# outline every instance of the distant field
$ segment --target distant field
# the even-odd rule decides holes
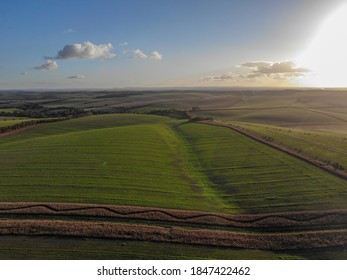
[[[218,119],[224,119],[260,123],[284,124],[285,123],[296,126],[319,125],[323,124],[327,127],[334,125],[344,125],[345,130],[347,126],[347,91],[326,89],[326,90],[315,89],[305,90],[293,89],[289,90],[233,89],[216,89],[206,90],[175,90],[97,91],[53,92],[20,92],[15,94],[0,92],[0,98],[3,106],[15,108],[19,104],[31,102],[52,108],[60,106],[69,106],[91,110],[107,110],[111,111],[115,108],[122,107],[134,111],[144,112],[149,108],[153,109],[170,108],[189,110],[193,107],[201,109],[196,113],[209,115]]]
[[[152,110],[169,109],[187,110],[196,109],[192,114],[223,120],[227,120],[274,125],[294,128],[315,129],[342,132],[347,130],[347,90],[319,89],[302,90],[298,89],[282,90],[238,89],[215,89],[207,90],[170,90],[98,91],[50,92],[20,92],[15,94],[11,93],[0,92],[1,106],[7,108],[2,110],[15,110],[18,105],[32,103],[53,109],[60,106],[73,107],[90,111],[109,113],[117,113],[120,108],[125,109],[129,112],[147,112]]]
[[[212,117],[221,120],[229,120],[243,122],[275,125],[287,127],[300,128],[317,128],[329,130],[342,130],[347,128],[347,115],[345,114],[334,112],[327,113],[321,110],[312,110],[309,108],[287,107],[275,106],[274,107],[262,108],[241,108],[219,109],[200,110],[197,114],[208,117]]]
[[[1,117],[0,115],[0,128],[3,127],[11,126],[13,125],[27,121],[34,120],[32,119],[27,118],[23,118]]]
[[[16,108],[0,108],[0,113],[4,112],[5,113],[21,111],[20,109]]]

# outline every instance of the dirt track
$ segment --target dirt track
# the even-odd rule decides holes
[[[87,218],[85,217],[102,218],[114,218],[132,220],[136,220],[168,222],[187,224],[208,225],[255,229],[274,229],[288,228],[292,229],[300,227],[304,227],[343,226],[347,224],[347,209],[319,211],[282,212],[265,214],[241,214],[235,215],[229,214],[182,210],[129,206],[105,205],[85,204],[63,203],[20,203],[0,203],[0,215],[5,216],[21,215],[23,217],[30,215],[40,215],[74,217]]]
[[[238,248],[273,250],[315,248],[343,246],[347,246],[347,210],[288,212],[265,214],[237,215],[167,209],[123,206],[59,203],[0,203],[0,216],[5,219],[0,220],[0,235],[45,235],[83,237],[110,238],[136,240],[157,241],[215,246],[226,246]],[[259,233],[246,233],[241,230],[257,229]],[[191,224],[199,225],[199,229],[192,229]],[[267,229],[277,229],[273,232],[263,232]],[[149,225],[147,221],[156,222]],[[220,226],[223,228],[213,228],[213,226]],[[305,230],[296,230],[299,228],[305,228]]]
[[[38,126],[38,124],[32,124],[34,125],[30,125],[25,127],[20,128],[5,132],[0,133],[0,138],[4,138],[14,134],[16,134],[20,132],[26,131],[27,130]]]

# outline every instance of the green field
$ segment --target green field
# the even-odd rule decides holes
[[[347,252],[343,248],[337,249],[319,249],[313,250],[309,253],[300,250],[289,252],[274,252],[254,250],[244,250],[229,248],[218,248],[202,246],[195,246],[175,244],[148,242],[126,241],[122,241],[102,239],[90,239],[47,237],[17,236],[0,236],[0,259],[35,260],[47,259],[60,260],[86,259],[97,260],[105,259],[122,260],[159,259],[157,260],[176,259],[187,259],[185,260],[198,259],[253,260],[281,260],[285,259],[290,260],[307,259],[319,259],[326,260],[347,259]],[[155,255],[152,254],[155,250]]]
[[[288,252],[280,252],[276,253],[267,251],[251,250],[243,250],[230,248],[221,248],[162,243],[129,241],[124,241],[101,239],[87,239],[69,238],[47,237],[13,236],[0,236],[0,259],[29,259],[33,260],[48,259],[63,259],[67,260],[76,259],[89,259],[93,260],[104,259],[126,259],[137,259],[155,259],[159,260],[174,259],[253,259],[264,259],[268,260],[285,259],[304,259],[304,257],[293,255]]]
[[[38,127],[0,140],[0,175],[2,179],[0,185],[0,195],[4,201],[74,202],[135,205],[234,213],[258,213],[265,212],[344,208],[346,204],[346,182],[305,163],[266,146],[255,142],[229,129],[177,121],[164,117],[141,115],[122,114],[93,116],[56,123],[45,124]]]
[[[330,209],[346,207],[347,196],[346,191],[347,184],[346,182],[303,162],[248,138],[229,129],[198,124],[187,124],[179,127],[179,128],[192,152],[195,157],[199,170],[206,174],[214,184],[214,187],[223,193],[223,199],[228,202],[229,207],[236,207],[239,211],[250,213],[320,209]]]
[[[204,181],[204,175],[192,169],[183,151],[182,142],[173,131],[171,127],[171,119],[151,116],[128,115],[96,116],[59,123],[46,124],[34,129],[1,140],[1,188],[0,194],[3,201],[50,201],[102,203],[151,206],[186,209],[210,209],[216,211],[221,209],[221,203],[213,190],[207,187]]]
[[[266,137],[271,137],[273,142],[287,146],[316,157],[324,162],[328,162],[331,164],[338,163],[347,169],[347,132],[339,131],[334,132],[322,130],[286,128],[277,126],[266,125],[235,122],[234,124],[256,133],[261,136]]]
[[[159,116],[138,114],[104,114],[39,125],[35,127],[0,139],[0,201],[5,202],[69,202],[142,206],[227,213],[269,213],[287,211],[342,209],[347,207],[347,185],[345,181],[304,162],[244,136],[227,128],[206,125]],[[236,93],[229,97],[227,93],[164,93],[157,96],[152,92],[133,95],[104,93],[103,98],[98,98],[93,94],[72,94],[66,99],[52,93],[51,99],[47,98],[45,106],[74,106],[85,109],[112,108],[116,102],[129,104],[129,111],[138,112],[172,108],[189,109],[196,105],[202,106],[194,114],[229,120],[233,123],[306,152],[320,155],[343,164],[346,160],[341,150],[345,150],[347,136],[345,132],[344,111],[338,109],[331,111],[332,107],[316,108],[313,99],[303,99],[294,106],[284,109],[272,94],[258,96],[254,94]],[[0,255],[4,259],[231,259],[346,259],[345,248],[309,249],[285,252],[238,249],[133,241],[56,237],[0,236]],[[148,224],[169,227],[179,225],[148,220]],[[284,94],[285,102],[292,102],[294,97]],[[237,232],[243,229],[226,229]],[[7,125],[11,120],[1,121]],[[319,113],[308,112],[319,109]],[[241,123],[234,120],[249,121]],[[132,224],[137,221],[125,221]],[[147,221],[140,221],[145,226]]]

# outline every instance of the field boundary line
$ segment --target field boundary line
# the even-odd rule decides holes
[[[260,136],[250,132],[245,129],[236,126],[231,124],[227,124],[217,123],[209,121],[198,121],[197,123],[213,126],[228,128],[233,130],[247,137],[266,145],[276,149],[277,150],[304,161],[321,169],[342,179],[347,180],[347,173],[340,170],[338,170],[331,166],[327,165],[323,162],[305,155],[301,154],[300,153],[285,147],[279,144],[274,143],[265,139]]]
[[[217,230],[195,229],[188,229],[177,227],[168,227],[104,222],[66,221],[36,220],[0,220],[0,235],[23,235],[46,236],[57,236],[93,238],[104,238],[128,240],[148,241],[177,243],[194,245],[219,246],[238,248],[268,250],[311,249],[312,248],[324,248],[342,246],[347,246],[347,230],[329,230],[310,232],[278,233],[252,234],[246,233],[239,233]]]

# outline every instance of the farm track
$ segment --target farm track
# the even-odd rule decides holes
[[[291,149],[267,140],[256,134],[248,131],[245,129],[229,124],[216,123],[209,121],[200,121],[197,123],[208,125],[228,128],[259,142],[276,149],[287,154],[295,157],[313,165],[342,179],[347,180],[347,173],[340,170],[338,170],[331,166],[327,165],[323,162],[313,158],[306,154],[303,154]]]
[[[300,140],[314,145],[319,146],[334,152],[339,153],[346,155],[347,155],[347,154],[346,150],[341,149],[330,146],[322,143],[311,140],[296,136],[290,135],[288,135],[288,137]]]
[[[346,119],[338,117],[337,117],[334,115],[319,111],[320,110],[306,109],[308,111],[312,112],[326,116],[327,116],[334,119],[345,123],[347,122]]]
[[[4,132],[0,133],[0,138],[4,138],[14,134],[18,134],[17,133],[25,131],[38,126],[40,124],[34,124],[32,125],[31,125],[24,127],[16,129],[6,132]]]
[[[188,244],[216,246],[228,246],[238,248],[269,250],[279,250],[347,246],[347,209],[319,211],[283,212],[266,214],[224,214],[194,211],[126,206],[56,203],[0,203],[0,235],[45,235],[77,237],[87,237],[169,242]],[[256,233],[250,233],[236,232],[235,227],[244,231],[251,229],[261,231]],[[155,225],[147,225],[147,221],[156,221]],[[189,225],[198,225],[200,229],[192,229]],[[211,228],[211,226],[221,226],[222,229]]]

